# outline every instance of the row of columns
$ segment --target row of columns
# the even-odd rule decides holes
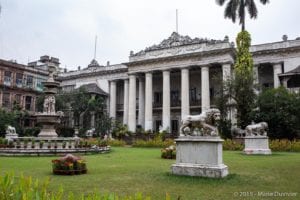
[[[153,77],[152,72],[145,72],[145,82],[140,76],[139,82],[138,123],[140,125],[146,130],[153,130],[153,106],[152,102],[153,96]],[[135,132],[136,128],[136,109],[137,105],[136,98],[136,75],[130,73],[129,77],[129,81],[124,79],[124,104],[123,123],[128,125],[128,130]],[[162,126],[164,130],[169,129],[171,125],[171,121],[170,82],[170,70],[166,70],[162,72],[163,76],[163,94],[162,117]],[[182,118],[190,114],[189,95],[189,69],[184,67],[181,71],[181,116]],[[210,109],[210,102],[209,69],[208,65],[201,67],[201,95],[202,103],[201,101],[202,110]],[[110,81],[110,117],[116,118],[116,81]],[[223,74],[223,80],[227,79],[231,74],[231,64],[225,64],[222,66]]]
[[[153,130],[153,106],[152,102],[153,96],[153,89],[152,72],[147,72],[145,75],[145,82],[140,76],[139,81],[139,101],[138,123],[146,130]],[[123,123],[128,125],[129,130],[134,132],[136,128],[136,109],[137,105],[136,98],[136,75],[132,74],[129,76],[129,80],[124,80],[124,110]],[[170,100],[170,70],[162,71],[163,77],[163,94],[162,117],[162,125],[164,130],[170,128],[171,117]],[[181,71],[181,117],[183,117],[190,114],[189,95],[189,69],[184,67]],[[201,102],[202,110],[210,109],[210,96],[209,73],[209,66],[201,66]],[[110,117],[116,118],[116,81],[110,81]],[[280,86],[278,74],[282,73],[282,67],[281,63],[273,63],[274,81],[274,89]],[[222,72],[224,81],[231,77],[231,64],[222,64]],[[258,76],[257,66],[254,70],[257,78]]]

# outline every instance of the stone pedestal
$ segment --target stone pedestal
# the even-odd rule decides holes
[[[9,141],[13,141],[13,139],[17,139],[18,138],[18,134],[14,133],[9,133],[5,135],[5,139],[7,139]]]
[[[245,149],[242,151],[246,154],[260,154],[267,155],[271,154],[271,149],[270,151],[269,146],[268,137],[266,136],[246,136],[245,139]]]
[[[224,177],[228,175],[228,167],[223,164],[222,151],[222,144],[223,140],[218,137],[191,136],[184,136],[176,140],[176,164],[171,165],[171,170],[173,174],[179,175],[194,176],[206,177],[215,178],[220,178]]]

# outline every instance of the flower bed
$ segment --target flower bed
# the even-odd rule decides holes
[[[58,159],[52,160],[52,163],[53,173],[57,175],[73,175],[86,174],[87,172],[86,164],[84,160],[82,158],[75,156],[71,154],[67,154],[67,155],[63,157]]]
[[[168,159],[176,159],[176,147],[172,145],[166,148],[162,149],[161,150],[161,158]]]

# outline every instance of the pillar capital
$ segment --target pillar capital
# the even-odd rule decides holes
[[[269,63],[274,66],[275,65],[281,65],[285,62],[281,61],[276,61]]]
[[[205,65],[201,66],[201,71],[207,70],[208,71],[209,70],[209,66],[208,65]]]

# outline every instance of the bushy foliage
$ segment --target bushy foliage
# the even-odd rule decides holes
[[[244,149],[244,145],[235,141],[230,139],[226,139],[225,141],[224,139],[223,146],[223,150],[239,151],[242,151]]]
[[[233,79],[232,84],[233,93],[232,97],[236,102],[238,126],[243,128],[251,122],[251,118],[250,113],[254,106],[255,99],[255,95],[253,85],[253,59],[249,49],[251,45],[251,36],[247,31],[243,31],[238,34],[236,41],[237,45],[237,56],[234,68],[235,75]]]
[[[293,139],[297,137],[297,135],[300,131],[300,95],[298,94],[291,93],[283,87],[280,87],[276,89],[269,89],[264,91],[259,95],[257,103],[257,110],[252,113],[253,117],[255,121],[265,121],[268,123],[269,127],[268,135],[272,138],[277,139],[287,138],[288,139]]]
[[[119,139],[123,138],[123,137],[132,135],[133,134],[129,131],[127,126],[122,124],[122,123],[116,120],[115,122],[114,120],[112,132],[112,136]]]
[[[27,137],[33,136],[34,137],[38,136],[39,132],[40,134],[41,129],[38,127],[34,127],[32,128],[25,128],[24,131],[23,136],[29,136]]]
[[[21,126],[20,125],[20,121],[24,116],[26,113],[19,110],[12,110],[12,112],[9,112],[5,110],[0,108],[0,137],[2,137],[5,135],[6,129],[8,125],[12,126],[16,128],[17,133],[21,133],[21,135],[23,131]]]
[[[126,145],[126,142],[122,140],[108,140],[108,145],[118,147],[116,146],[120,147],[121,146],[122,147]]]
[[[176,147],[173,145],[170,146],[166,148],[162,149],[161,150],[161,158],[166,159],[176,159]]]
[[[152,147],[165,148],[169,146],[174,145],[174,140],[170,139],[162,140],[163,139],[159,136],[157,136],[153,139],[149,140],[137,140],[133,142],[132,146],[135,147]]]
[[[59,136],[60,137],[73,137],[75,132],[74,128],[68,127],[67,127],[60,126],[56,128],[56,132]]]
[[[286,139],[281,140],[275,139],[277,140],[271,140],[269,146],[270,144],[270,149],[273,151],[285,151],[296,152],[300,152],[300,141],[295,140],[289,141],[291,140],[284,140]]]

